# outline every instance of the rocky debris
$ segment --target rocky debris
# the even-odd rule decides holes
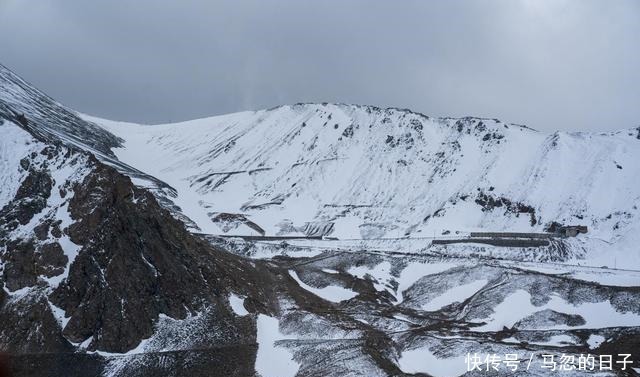
[[[548,233],[554,233],[558,232],[561,227],[564,225],[556,221],[551,221],[544,226],[544,231]]]
[[[413,129],[420,132],[421,131],[423,130],[423,126],[422,122],[418,119],[413,118],[415,119],[411,119],[410,123]]]
[[[349,138],[353,136],[354,132],[354,126],[352,125],[350,125],[346,128],[345,128],[342,134],[343,137],[347,137]]]
[[[258,345],[232,345],[218,348],[216,347],[155,353],[139,354],[125,357],[121,360],[115,360],[106,364],[103,373],[111,376],[136,377],[176,376],[203,377],[239,377],[252,376],[256,373],[253,366]]]
[[[211,217],[211,221],[219,225],[221,229],[224,233],[228,233],[229,231],[237,229],[241,225],[245,225],[252,229],[264,237],[265,231],[258,225],[252,221],[248,219],[245,215],[241,214],[231,213],[226,213],[222,212],[214,215]]]
[[[395,148],[399,146],[404,145],[407,150],[412,148],[414,144],[414,138],[410,132],[397,136],[387,135],[386,140],[385,138],[385,143],[392,148]]]
[[[532,206],[524,204],[525,203],[516,202],[504,197],[488,194],[478,188],[478,192],[475,203],[481,206],[483,211],[491,211],[497,208],[504,208],[505,214],[512,213],[518,216],[522,213],[529,214],[531,226],[535,226],[538,222],[535,210]]]
[[[334,231],[335,227],[335,223],[330,221],[317,221],[315,222],[306,222],[299,230],[303,232],[306,237],[321,237],[330,235]]]
[[[504,138],[504,135],[494,132],[492,133],[487,133],[483,136],[482,141],[488,141],[493,139],[494,140],[499,140]]]
[[[586,321],[580,315],[561,313],[549,309],[545,309],[522,319],[514,324],[514,328],[521,329],[532,329],[559,326],[576,327],[585,325]]]
[[[457,132],[478,135],[486,131],[487,127],[483,120],[478,118],[470,117],[465,117],[456,120],[454,124],[455,128],[456,128]]]

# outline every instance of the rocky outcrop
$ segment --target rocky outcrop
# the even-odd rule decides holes
[[[482,207],[482,211],[491,211],[495,209],[504,207],[504,212],[516,214],[517,217],[520,214],[528,214],[530,218],[530,223],[533,228],[538,222],[535,209],[531,206],[520,202],[516,202],[504,197],[488,194],[479,189],[476,200],[475,198],[475,203]],[[494,188],[490,188],[491,191]]]
[[[73,352],[73,347],[62,335],[57,321],[47,301],[45,293],[40,289],[36,289],[24,294],[5,299],[0,307],[0,324],[12,324],[8,326],[3,325],[0,329],[0,351],[12,354],[55,353]]]
[[[47,140],[39,137],[40,152],[22,156],[18,168],[24,172],[14,196],[0,211],[0,286],[0,323],[11,323],[0,329],[0,352],[9,352],[13,371],[18,375],[48,375],[48,370],[57,370],[66,375],[77,375],[74,359],[88,370],[100,371],[107,365],[104,357],[88,357],[68,353],[82,350],[124,353],[140,345],[143,340],[152,339],[152,349],[204,349],[209,358],[198,363],[201,373],[209,372],[215,359],[229,371],[228,375],[243,375],[243,371],[252,370],[255,356],[255,324],[251,317],[236,316],[227,300],[231,293],[250,298],[246,306],[252,311],[274,311],[272,294],[265,291],[273,278],[260,264],[253,264],[213,246],[188,232],[183,224],[160,206],[152,194],[133,185],[131,180],[87,153],[58,145],[47,145]],[[193,318],[198,318],[197,336],[185,337],[179,325],[158,327],[160,318],[178,324]],[[243,348],[243,356],[232,358],[219,347]],[[166,358],[149,356],[150,363],[161,369]],[[175,363],[190,363],[188,355],[175,354]],[[25,358],[26,353],[40,356]],[[45,354],[58,354],[53,359]]]
[[[51,296],[52,301],[71,317],[63,333],[70,341],[81,342],[92,337],[89,348],[115,352],[124,352],[138,345],[140,341],[152,335],[155,321],[161,313],[173,318],[184,318],[212,306],[216,316],[224,316],[228,310],[224,303],[230,291],[243,292],[254,289],[247,285],[248,276],[257,275],[253,267],[236,257],[219,250],[214,250],[206,243],[188,233],[182,224],[161,208],[151,194],[132,185],[131,180],[93,159],[95,168],[81,185],[74,187],[69,209],[76,222],[67,229],[73,243],[85,245],[71,267],[68,278]]]
[[[47,206],[47,200],[51,193],[52,181],[50,176],[43,170],[30,169],[27,178],[22,182],[14,199],[11,203],[0,210],[0,227],[2,227],[4,232],[10,231],[14,229],[19,225],[25,225],[32,219],[34,215],[41,212]]]

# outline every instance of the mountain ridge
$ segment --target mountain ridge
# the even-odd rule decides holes
[[[244,112],[180,123],[146,126],[89,118],[125,140],[123,148],[113,149],[120,159],[171,184],[177,191],[176,204],[205,234],[258,235],[241,221],[218,222],[219,214],[233,214],[238,218],[243,216],[270,235],[327,235],[340,238],[420,237],[480,231],[508,231],[541,232],[555,222],[568,225],[583,224],[590,228],[590,236],[613,242],[621,241],[625,250],[631,250],[633,242],[628,234],[636,222],[622,219],[626,216],[637,216],[640,194],[634,184],[638,170],[634,160],[640,158],[638,129],[603,133],[541,132],[484,118],[432,118],[408,111],[355,105],[305,104],[251,112]],[[575,245],[577,255],[592,249],[597,246]],[[601,264],[603,256],[594,258]]]
[[[252,110],[244,110],[228,113],[211,115],[173,122],[147,123],[141,123],[122,120],[111,119],[79,111],[75,111],[80,117],[89,120],[95,120],[97,124],[102,121],[107,122],[140,126],[146,126],[185,125],[195,122],[209,120],[215,120],[218,118],[242,114],[266,112],[288,107],[294,108],[308,106],[316,107],[321,106],[331,106],[351,108],[369,109],[375,111],[384,111],[388,110],[407,113],[419,116],[425,119],[429,119],[445,121],[470,120],[489,121],[510,126],[518,127],[545,134],[563,133],[570,134],[613,135],[620,133],[631,132],[640,132],[640,126],[636,127],[629,127],[606,131],[593,130],[585,131],[559,130],[552,130],[546,131],[537,129],[524,124],[505,121],[498,118],[487,116],[468,115],[458,116],[431,116],[419,111],[408,108],[389,106],[391,107],[383,107],[375,105],[354,103],[336,102],[300,102],[292,104],[283,104],[267,108]]]

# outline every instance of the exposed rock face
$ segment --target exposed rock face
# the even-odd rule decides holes
[[[535,209],[531,206],[523,203],[510,201],[508,198],[494,196],[479,190],[475,203],[481,206],[483,211],[490,211],[496,208],[504,207],[505,213],[513,213],[517,215],[522,214],[529,214],[531,226],[535,226],[538,222],[536,216]]]
[[[51,178],[45,171],[39,170],[30,170],[27,177],[20,186],[13,202],[0,210],[0,225],[7,231],[13,230],[19,225],[26,225],[32,218],[35,214],[39,213],[46,207],[47,201],[50,195],[52,183]]]
[[[26,225],[38,214],[46,208],[48,199],[51,193],[52,185],[52,180],[45,170],[40,170],[30,167],[27,176],[21,184],[15,196],[14,200],[0,210],[0,240],[5,239],[6,252],[0,257],[4,262],[4,280],[8,289],[15,290],[34,285],[38,275],[44,275],[50,277],[66,263],[66,258],[60,247],[56,242],[43,244],[36,250],[37,246],[32,239],[8,239],[9,232],[13,231],[21,225]],[[41,241],[45,240],[48,232],[48,224],[42,223],[34,231],[37,237]]]
[[[24,242],[16,241],[10,241],[5,243],[6,250],[2,257],[4,264],[4,280],[7,288],[14,291],[26,287],[32,286],[36,284],[38,274],[35,263],[36,257],[33,243],[28,241]]]
[[[18,184],[14,196],[0,210],[0,282],[4,287],[0,292],[0,323],[12,323],[0,329],[0,351],[10,352],[14,371],[19,375],[47,375],[50,369],[73,375],[74,363],[63,361],[76,360],[86,366],[85,370],[102,370],[106,364],[103,357],[65,356],[54,360],[39,356],[32,359],[16,356],[27,353],[40,354],[73,352],[82,343],[82,349],[112,352],[126,352],[140,345],[143,339],[150,339],[151,345],[160,349],[168,342],[182,342],[178,349],[231,345],[242,350],[242,357],[233,358],[218,351],[211,350],[209,361],[198,364],[202,372],[210,371],[216,359],[230,372],[224,375],[244,375],[252,369],[255,356],[255,325],[250,317],[238,317],[230,308],[228,298],[231,293],[251,298],[247,307],[259,311],[270,311],[272,299],[262,291],[272,278],[259,265],[253,266],[241,258],[215,248],[188,232],[182,223],[160,206],[152,194],[133,185],[129,179],[90,155],[59,145],[47,145],[45,139],[31,141],[34,151],[19,157],[23,179]],[[198,318],[198,335],[190,339],[179,331],[180,325],[157,327],[158,321],[179,321]],[[187,366],[186,355],[174,360]],[[156,360],[162,367],[164,360]]]
[[[249,288],[240,279],[247,273],[254,273],[253,269],[244,262],[219,250],[214,250],[207,244],[189,234],[180,223],[159,206],[151,194],[133,186],[129,179],[110,168],[93,161],[96,167],[81,185],[75,186],[69,207],[71,215],[77,221],[67,229],[71,239],[76,244],[85,245],[71,267],[68,279],[52,294],[52,301],[72,317],[63,332],[70,341],[81,342],[93,336],[90,348],[114,352],[124,352],[133,348],[143,339],[152,335],[155,321],[161,313],[173,318],[184,318],[212,304],[219,315],[224,315],[223,303],[230,290],[243,291]]]
[[[237,229],[241,225],[246,225],[250,229],[264,236],[265,231],[256,224],[250,220],[245,216],[241,214],[229,213],[219,213],[211,219],[213,223],[218,223],[222,231],[226,233],[233,230]]]
[[[63,275],[70,260],[60,243],[65,241],[66,237],[60,228],[66,213],[66,203],[60,192],[64,186],[80,179],[86,167],[84,163],[86,159],[71,153],[69,149],[59,146],[49,146],[30,140],[33,151],[26,156],[14,156],[21,159],[17,169],[22,170],[23,179],[19,184],[14,197],[0,209],[0,246],[4,250],[0,254],[0,262],[5,266],[2,270],[2,279],[9,292],[25,288],[50,284],[43,281]]]
[[[73,352],[73,346],[62,336],[58,323],[51,310],[43,290],[35,289],[21,296],[0,300],[2,304],[0,308],[0,323],[12,325],[0,327],[0,350],[14,354],[24,354],[48,352],[53,353]]]

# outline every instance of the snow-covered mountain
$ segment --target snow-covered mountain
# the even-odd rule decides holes
[[[244,374],[253,371],[255,328],[249,319],[234,315],[229,297],[252,296],[257,307],[265,308],[267,300],[262,298],[259,268],[240,258],[218,249],[189,233],[181,222],[173,218],[149,191],[135,187],[129,178],[116,169],[148,182],[158,181],[120,162],[104,146],[118,138],[94,124],[83,121],[76,114],[50,99],[4,68],[0,67],[0,284],[0,375],[6,375],[4,358],[9,355],[12,376],[92,376],[115,371],[124,375],[150,372],[139,368],[132,372],[116,361],[127,353],[139,354],[142,346],[157,365],[163,356],[156,352],[171,343],[172,355],[181,359],[203,344],[232,345],[241,355],[235,358],[204,357],[199,365],[191,364],[191,371],[211,370],[211,363]],[[188,325],[207,334],[190,337],[181,332]]]
[[[640,128],[610,133],[544,133],[489,118],[432,118],[406,110],[331,104],[303,104],[164,125],[147,126],[98,119],[68,110],[0,65],[0,358],[7,353],[14,376],[245,376],[268,377],[319,376],[454,376],[487,374],[486,370],[469,371],[471,357],[516,355],[521,368],[516,372],[500,363],[496,375],[553,376],[543,355],[565,356],[565,376],[594,375],[578,366],[581,355],[594,355],[593,367],[601,376],[636,376],[640,365],[640,269],[638,205],[640,200]],[[567,238],[543,233],[544,241],[528,240],[494,245],[467,238],[473,231],[542,232],[561,225],[586,225],[589,233]],[[602,370],[601,355],[612,355],[616,361],[628,353],[632,365],[615,363],[610,370]],[[476,243],[440,244],[453,238]]]
[[[261,111],[239,113],[173,124],[148,126],[114,122],[84,116],[125,140],[114,152],[120,160],[168,183],[177,190],[176,203],[203,233],[245,235],[264,233],[268,235],[327,235],[341,239],[418,238],[482,231],[542,232],[553,223],[588,226],[589,233],[580,247],[590,250],[606,243],[614,243],[620,257],[632,255],[633,265],[640,267],[635,247],[640,241],[640,128],[608,133],[542,133],[523,126],[505,123],[495,119],[463,118],[433,118],[406,110],[351,105],[300,104]],[[593,263],[607,264],[606,257],[595,252]]]

